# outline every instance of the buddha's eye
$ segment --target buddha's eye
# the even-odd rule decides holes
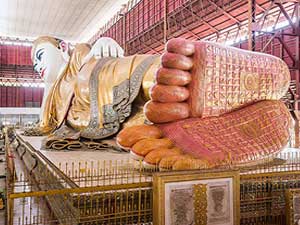
[[[44,49],[39,49],[36,53],[36,57],[40,62],[42,58],[43,53],[44,55],[44,50],[43,52]]]

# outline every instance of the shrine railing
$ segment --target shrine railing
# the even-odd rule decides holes
[[[57,168],[35,155],[31,145],[26,142],[11,135],[6,135],[6,150],[12,163],[8,178],[7,197],[8,224],[147,224],[153,224],[153,199],[158,198],[153,192],[152,174],[159,170],[147,170],[142,167],[142,162],[136,162],[128,160],[95,161],[59,164]],[[262,160],[257,164],[237,167],[232,161],[228,160],[228,164],[216,169],[202,170],[203,174],[220,170],[227,171],[240,171],[240,224],[267,224],[278,225],[293,224],[290,218],[297,219],[297,213],[293,209],[294,199],[297,199],[297,194],[300,187],[300,154],[298,149],[290,149],[290,150]]]

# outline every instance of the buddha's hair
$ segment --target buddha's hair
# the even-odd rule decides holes
[[[64,40],[62,40],[54,37],[48,36],[40,36],[42,37],[38,37],[33,43],[31,51],[31,58],[33,62],[34,58],[34,53],[36,50],[36,48],[39,44],[44,43],[49,43],[58,48],[60,43]]]

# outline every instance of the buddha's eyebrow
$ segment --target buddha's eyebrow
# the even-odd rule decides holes
[[[45,49],[43,48],[41,49],[40,49],[36,52],[36,56],[43,50]]]

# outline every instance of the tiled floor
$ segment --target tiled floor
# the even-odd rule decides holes
[[[132,160],[129,153],[121,153],[108,150],[96,151],[79,150],[77,151],[56,151],[42,150],[41,147],[42,141],[45,137],[36,137],[20,136],[34,148],[44,155],[45,157],[65,174],[73,180],[78,186],[95,186],[120,183],[131,183],[149,181],[150,177],[146,176],[140,177],[136,170],[133,168],[140,168],[141,166],[140,162]],[[85,179],[90,176],[92,178]]]

